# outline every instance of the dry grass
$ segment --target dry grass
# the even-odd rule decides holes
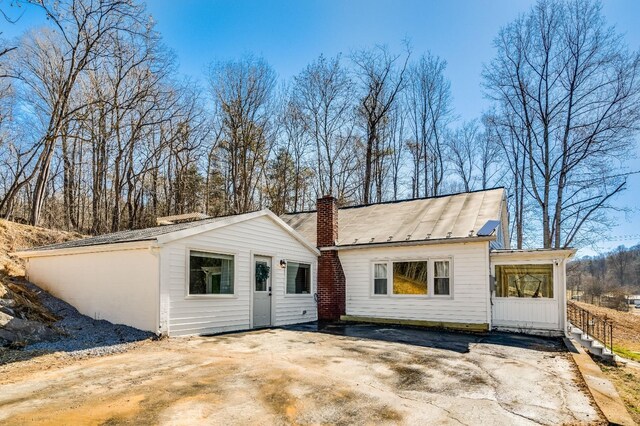
[[[640,315],[636,315],[632,312],[623,312],[608,308],[597,306],[582,302],[575,302],[581,307],[601,317],[606,317],[614,322],[614,328],[613,332],[614,340],[614,348],[623,356],[640,360]]]
[[[19,276],[24,275],[24,267],[22,261],[9,253],[20,250],[82,238],[82,234],[62,231],[20,224],[0,219],[0,273],[3,272],[7,275],[14,276]]]
[[[406,294],[419,295],[421,294],[426,295],[426,285],[417,281],[413,281],[407,278],[398,275],[394,275],[393,280],[393,288],[394,294]]]
[[[618,391],[634,421],[640,425],[640,368],[633,366],[613,366],[606,364],[600,363],[600,367],[605,374],[614,385]]]

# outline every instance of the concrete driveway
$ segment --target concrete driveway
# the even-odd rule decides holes
[[[66,355],[51,355],[0,367],[0,424],[54,423],[59,424],[382,424],[564,424],[602,423],[600,417],[578,380],[574,366],[558,341],[502,334],[484,336],[365,325],[320,327],[313,325],[215,336],[142,342],[126,353],[79,360]]]

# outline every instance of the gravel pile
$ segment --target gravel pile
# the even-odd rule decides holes
[[[24,284],[39,295],[41,304],[60,319],[52,325],[61,331],[60,339],[53,341],[43,341],[31,344],[25,347],[25,351],[35,351],[68,352],[75,356],[97,356],[120,352],[126,350],[130,343],[155,337],[153,333],[139,330],[125,325],[116,325],[104,320],[96,320],[81,314],[71,305],[53,296],[31,283]]]

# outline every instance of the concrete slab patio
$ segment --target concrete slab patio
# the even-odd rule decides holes
[[[505,334],[476,335],[364,325],[338,326],[311,325],[215,336],[145,342],[125,353],[81,360],[53,355],[0,367],[0,424],[64,423],[111,424],[427,424],[567,424],[603,423],[599,413],[582,387],[574,366],[561,341]]]

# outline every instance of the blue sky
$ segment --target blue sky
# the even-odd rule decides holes
[[[493,58],[492,41],[500,28],[528,10],[534,2],[527,0],[394,0],[296,0],[284,1],[150,0],[147,4],[148,11],[154,18],[166,45],[177,54],[181,73],[200,79],[210,61],[234,58],[246,53],[261,55],[271,64],[282,79],[289,79],[321,53],[329,56],[376,44],[386,44],[398,50],[403,39],[410,39],[415,57],[428,50],[448,61],[447,75],[451,81],[456,113],[463,119],[477,118],[488,105],[482,94],[480,73],[483,65]],[[595,248],[582,250],[580,254],[591,254],[623,244],[632,245],[640,241],[640,174],[629,178],[628,190],[618,200],[619,205],[634,210],[629,214],[619,214],[616,218],[616,226],[611,229],[611,236],[635,235],[635,239],[610,241]],[[604,0],[602,9],[609,24],[615,25],[631,49],[640,49],[640,0]],[[28,26],[42,21],[42,17],[30,9],[25,11],[19,23],[11,28],[3,24],[6,36],[14,36]],[[629,169],[640,170],[640,160],[636,159],[629,162]]]

